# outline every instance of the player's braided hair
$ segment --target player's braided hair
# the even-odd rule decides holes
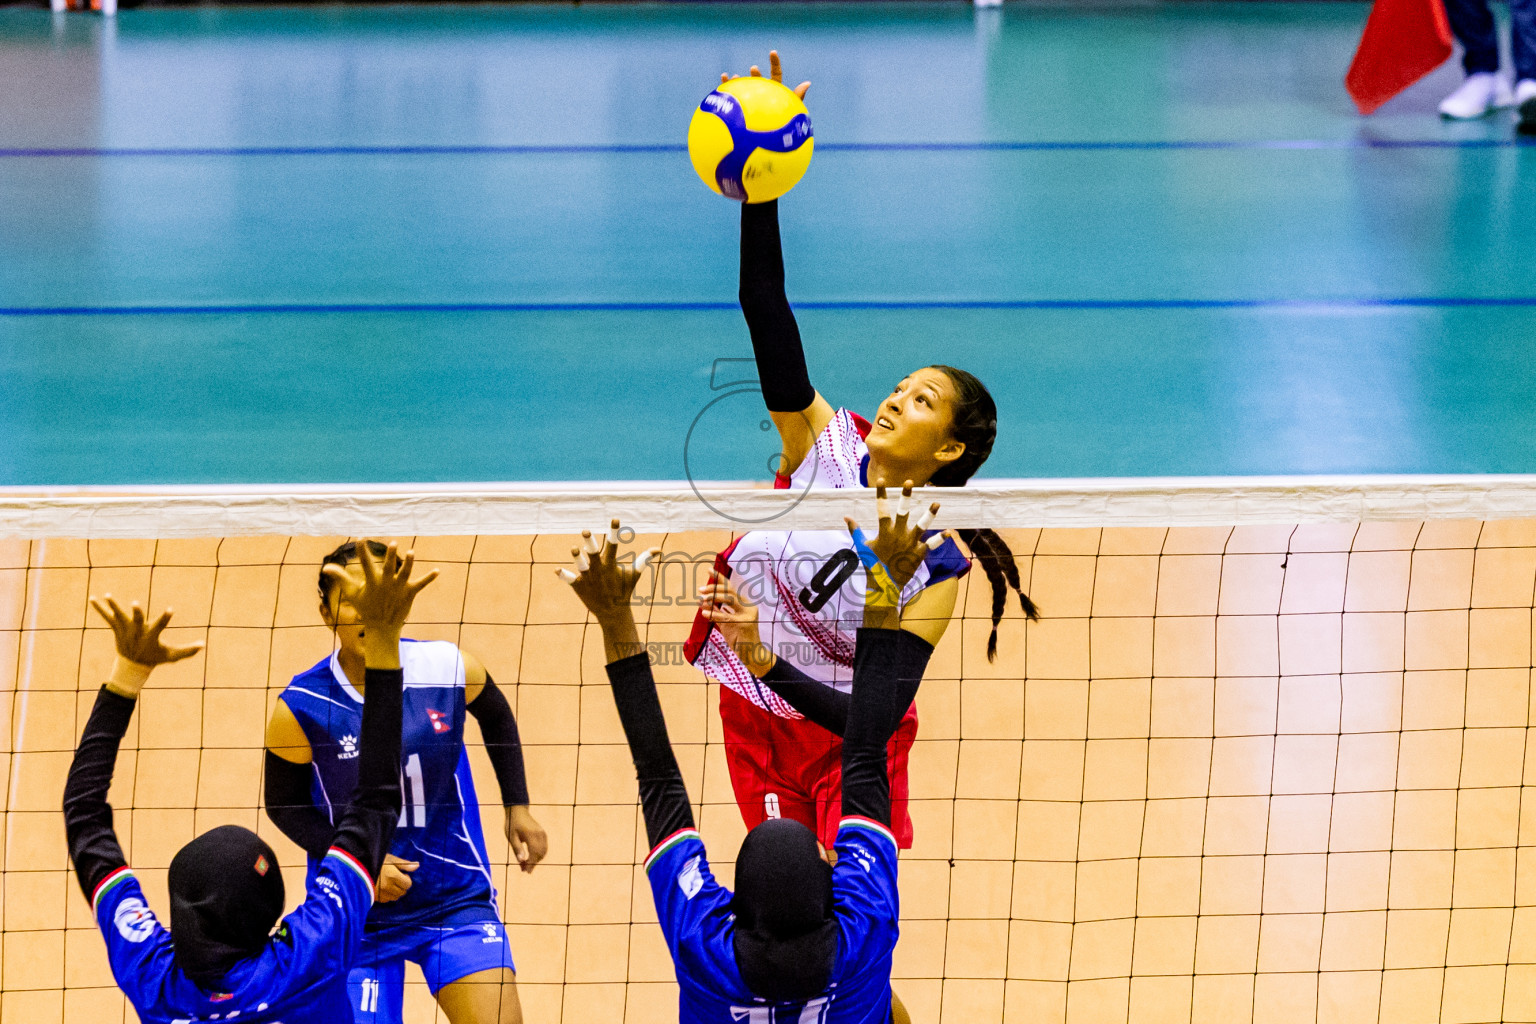
[[[981,381],[969,372],[945,365],[936,365],[930,368],[941,371],[950,379],[956,394],[951,406],[950,437],[966,445],[963,454],[954,461],[945,465],[929,479],[934,486],[961,487],[988,458],[996,440],[997,414],[995,401]],[[988,661],[995,661],[998,627],[1005,609],[1009,590],[1016,592],[1027,619],[1038,620],[1040,616],[1035,604],[1022,590],[1018,569],[1009,546],[994,530],[981,528],[965,528],[955,530],[976,558],[992,586],[993,596],[991,615],[992,627],[987,646]]]
[[[318,587],[322,602],[329,602],[330,594],[338,582],[324,571],[324,566],[334,564],[344,568],[358,558],[356,541],[347,541],[339,546],[323,559],[318,578]],[[388,549],[386,545],[377,541],[369,541],[369,551],[376,558],[381,559],[387,555]]]

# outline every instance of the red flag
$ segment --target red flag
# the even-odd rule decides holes
[[[1442,64],[1453,53],[1453,41],[1442,0],[1375,0],[1355,56],[1345,79],[1346,88],[1363,114],[1369,114],[1403,90]]]

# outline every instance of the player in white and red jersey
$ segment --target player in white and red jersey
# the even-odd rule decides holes
[[[768,818],[789,816],[812,827],[827,845],[834,840],[840,806],[840,722],[845,719],[856,627],[862,619],[865,579],[846,531],[748,532],[717,558],[715,578],[700,591],[701,605],[687,649],[689,660],[719,683],[728,762],[738,805],[749,828]],[[811,386],[800,334],[787,298],[775,201],[742,206],[740,301],[752,338],[763,397],[783,444],[776,487],[869,487],[880,483],[961,487],[989,456],[996,437],[996,405],[984,385],[967,371],[941,365],[923,367],[904,376],[870,421],[831,404]],[[997,628],[1011,588],[1031,618],[1037,611],[1020,589],[1018,571],[1007,545],[991,529],[954,530],[966,549],[950,538],[930,554],[901,593],[902,622],[931,645],[939,643],[957,602],[959,580],[976,557],[993,586],[993,604],[989,659],[995,657]],[[907,805],[906,761],[917,726],[915,707],[909,709],[888,747],[894,832],[901,846],[911,846],[912,830]],[[779,57],[770,53],[772,78],[782,81]]]

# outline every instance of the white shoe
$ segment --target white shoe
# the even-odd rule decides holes
[[[1520,133],[1529,135],[1536,134],[1536,80],[1525,79],[1516,84],[1513,95],[1513,101],[1519,112],[1519,121],[1516,128]]]
[[[1508,83],[1496,73],[1483,72],[1469,75],[1461,86],[1440,103],[1439,112],[1444,117],[1454,119],[1470,119],[1483,117],[1493,109],[1510,105],[1514,102]]]

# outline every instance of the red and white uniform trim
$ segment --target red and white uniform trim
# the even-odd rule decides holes
[[[759,607],[759,636],[774,652],[810,677],[846,693],[851,691],[856,632],[863,620],[866,580],[845,529],[817,531],[753,531],[742,536],[716,558],[715,572],[731,578],[744,598]],[[868,452],[864,439],[870,424],[841,408],[818,437],[812,451],[789,478],[780,477],[777,486],[842,488],[864,486]],[[710,677],[762,709],[789,720],[803,717],[752,675],[702,612],[696,619],[685,651],[689,661]],[[969,571],[969,561],[950,540],[931,553],[902,591],[902,607],[926,587]]]

